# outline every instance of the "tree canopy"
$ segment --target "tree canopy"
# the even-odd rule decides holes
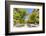
[[[14,25],[17,23],[24,24],[26,22],[32,24],[30,23],[36,24],[37,23],[38,25],[39,21],[39,9],[34,9],[31,14],[29,14],[27,12],[27,10],[25,9],[15,8],[13,11],[13,15]],[[25,21],[25,16],[27,16],[27,14],[30,15],[29,16],[28,20]]]

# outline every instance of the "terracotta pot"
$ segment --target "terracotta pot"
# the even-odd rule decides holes
[[[27,24],[28,27],[37,27],[39,25],[37,24]]]
[[[19,27],[23,27],[25,25],[23,24],[17,24],[14,26]]]

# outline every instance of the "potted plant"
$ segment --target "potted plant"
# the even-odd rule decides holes
[[[26,14],[26,10],[25,9],[16,8],[15,10],[16,10],[16,12],[15,11],[13,16],[14,22],[16,27],[21,27],[24,26],[25,19],[24,19]],[[15,21],[16,20],[16,21]],[[16,23],[15,22],[16,22]]]
[[[29,15],[29,20],[27,21],[28,24],[27,23],[28,27],[34,27],[39,24],[39,12],[37,10],[33,10],[32,14]],[[38,16],[37,15],[38,15]],[[38,17],[38,18],[37,18]]]

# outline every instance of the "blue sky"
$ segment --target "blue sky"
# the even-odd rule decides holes
[[[34,9],[28,8],[26,8],[27,13],[31,14],[33,10]],[[25,16],[26,21],[29,17],[27,16]]]
[[[27,13],[32,13],[33,9],[29,8],[27,8],[25,9],[29,12]]]

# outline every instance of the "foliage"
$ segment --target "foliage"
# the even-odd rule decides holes
[[[37,23],[39,23],[39,13],[36,9],[35,11],[33,10],[32,14],[30,14],[28,22],[36,24]],[[36,13],[36,11],[37,11],[37,12]]]
[[[15,8],[13,11],[13,15],[14,25],[18,23],[23,24],[26,22],[27,23],[29,23],[32,24],[30,23],[37,24],[35,23],[39,24],[39,10],[38,9],[34,9],[31,14],[29,14],[27,12],[27,10],[25,9]],[[29,17],[27,21],[25,21],[25,16],[27,16],[27,14],[30,16]]]
[[[13,14],[14,24],[19,23],[21,24],[24,23],[25,18],[24,20],[24,18],[26,14],[26,10],[24,9],[18,9],[16,10],[20,10],[15,12],[15,10]],[[17,22],[17,20],[18,20],[18,21]]]

